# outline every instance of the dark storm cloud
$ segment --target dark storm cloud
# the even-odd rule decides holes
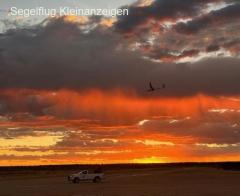
[[[45,97],[44,97],[40,95],[35,92],[29,93],[25,91],[22,91],[24,92],[13,94],[15,93],[9,95],[3,94],[5,93],[0,93],[0,114],[6,114],[10,112],[10,116],[8,116],[9,119],[17,121],[24,119],[27,120],[33,120],[35,117],[40,115],[44,115],[44,109],[54,105],[54,103]]]
[[[1,127],[0,130],[1,130],[0,133],[0,138],[9,139],[13,139],[23,136],[33,136],[35,135],[33,130],[29,129],[30,128],[14,127],[15,128],[9,127]]]
[[[228,145],[224,144],[221,146],[221,144],[212,144],[212,146],[208,144],[194,144],[196,145],[186,146],[178,146],[183,148],[185,152],[194,156],[201,157],[218,156],[222,156],[232,154],[233,156],[237,154],[239,154],[240,146],[238,145],[233,144]]]
[[[142,126],[142,129],[148,131],[154,131],[162,134],[166,134],[175,136],[180,137],[192,137],[199,141],[203,143],[240,143],[240,129],[239,125],[233,126],[233,124],[229,122],[225,122],[221,121],[217,122],[206,121],[202,120],[198,122],[195,120],[183,120],[179,119],[181,120],[174,122],[169,121],[155,120],[147,122]]]
[[[115,142],[112,140],[107,139],[95,140],[89,140],[83,139],[85,140],[78,138],[64,138],[64,140],[60,142],[57,143],[57,146],[62,147],[75,147],[88,148],[92,148],[111,147],[128,146],[129,144],[130,143],[122,141],[116,142]]]
[[[60,135],[64,135],[67,130],[66,128],[58,126],[59,127],[49,128],[44,127],[42,128],[38,128],[32,127],[34,128],[28,127],[18,127],[13,124],[5,127],[3,126],[0,127],[0,139],[9,139],[9,140],[23,137],[28,136],[38,137],[41,136],[47,136],[52,135],[50,136],[56,135],[56,136]]]
[[[180,118],[176,117],[177,118],[164,119],[150,120],[143,123],[143,125],[140,125],[140,129],[144,131],[171,135],[175,137],[179,137],[194,138],[195,143],[216,144],[236,144],[240,143],[240,126],[239,121],[240,115],[239,110],[229,109],[212,109],[203,111],[199,117],[191,117],[189,116],[184,118]],[[207,145],[199,145],[203,147],[207,147]]]
[[[124,80],[128,75],[129,71],[133,73],[131,70],[135,70],[138,64],[142,64],[141,59],[129,54],[125,51],[115,49],[120,42],[116,36],[107,31],[105,32],[98,28],[86,34],[84,30],[80,30],[78,25],[64,22],[62,19],[49,23],[46,27],[38,26],[33,29],[23,29],[9,30],[0,40],[1,46],[5,52],[1,57],[1,74],[0,79],[2,88],[13,87],[42,88],[74,88],[95,87],[102,86],[108,88],[116,85],[116,81]],[[133,66],[128,65],[135,61]]]
[[[170,62],[179,60],[186,57],[193,57],[197,55],[201,51],[199,51],[195,49],[182,51],[182,53],[173,55],[170,50],[166,49],[161,49],[157,48],[152,51],[151,52],[149,55],[150,58],[156,59],[160,60],[164,62],[170,61]]]
[[[174,21],[178,19],[182,19],[190,17],[197,15],[201,13],[203,8],[206,8],[207,3],[217,2],[221,2],[217,0],[170,0],[172,1],[166,0],[155,0],[151,5],[142,7],[138,7],[134,5],[133,6],[129,6],[129,13],[131,13],[127,16],[121,16],[116,24],[116,29],[121,32],[127,33],[132,31],[136,28],[147,22],[149,20],[153,19],[159,21],[164,21],[162,20],[170,21]]]
[[[138,51],[130,51],[126,48],[130,43],[119,35],[111,31],[111,29],[105,29],[98,27],[88,32],[80,24],[66,22],[61,18],[43,25],[39,25],[30,29],[20,29],[10,30],[3,35],[0,39],[0,44],[2,50],[0,60],[2,62],[0,66],[0,88],[7,88],[59,89],[64,88],[77,89],[81,90],[95,88],[106,90],[119,88],[136,90],[139,94],[146,95],[145,91],[148,87],[148,82],[151,81],[158,86],[163,82],[167,83],[168,88],[160,93],[156,93],[157,96],[187,96],[202,93],[213,95],[237,95],[240,93],[239,78],[240,70],[239,63],[239,59],[229,58],[208,59],[191,64],[155,63],[141,57]],[[23,100],[28,106],[26,112],[30,111],[38,116],[38,112],[52,104],[37,95],[32,96],[28,95]],[[0,95],[1,112],[8,110],[10,97]],[[175,58],[186,57],[198,54],[198,50],[192,49],[183,51],[180,55],[173,57]],[[170,57],[166,53],[162,53],[162,58]],[[18,103],[16,98],[13,102],[18,106],[13,108],[19,108]]]
[[[217,45],[211,45],[207,47],[206,50],[208,52],[212,52],[217,51],[221,48]]]
[[[202,53],[213,55],[213,53],[221,53],[222,56],[227,56],[222,50],[228,52],[235,57],[239,57],[240,46],[238,40],[240,30],[239,20],[240,6],[239,1],[224,0],[202,1],[175,0],[171,1],[165,0],[155,0],[152,4],[144,7],[138,6],[136,4],[130,5],[130,15],[119,17],[117,22],[115,24],[115,30],[126,36],[125,37],[138,43],[138,48],[142,53],[144,55],[152,59],[167,62],[192,61],[187,59],[201,57]],[[151,38],[155,39],[153,43],[151,43]],[[187,21],[182,22],[182,19],[187,19]],[[186,51],[194,51],[194,53],[188,52]]]
[[[226,7],[216,11],[213,11],[208,14],[198,17],[197,18],[185,23],[182,22],[177,24],[175,27],[176,31],[180,33],[190,34],[194,34],[197,33],[202,30],[210,28],[214,28],[215,26],[222,25],[226,24],[229,20],[229,22],[239,21],[240,17],[240,4],[238,3]]]
[[[78,147],[87,148],[92,147],[90,148],[101,147],[105,147],[122,146],[126,146],[130,143],[123,141],[118,140],[124,135],[127,136],[128,134],[128,130],[116,130],[106,131],[100,130],[92,131],[86,130],[84,131],[73,131],[63,138],[63,140],[58,142],[56,145],[58,148],[65,147]]]

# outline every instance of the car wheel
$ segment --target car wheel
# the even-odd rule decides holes
[[[101,178],[99,177],[95,177],[93,181],[94,183],[98,183],[101,182]]]
[[[80,181],[80,179],[78,178],[74,178],[73,183],[79,183]]]

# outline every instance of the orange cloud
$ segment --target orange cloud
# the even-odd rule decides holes
[[[139,96],[133,92],[129,93],[120,90],[110,91],[91,90],[85,91],[76,91],[64,89],[56,91],[42,90],[9,89],[0,91],[1,103],[1,114],[0,131],[1,142],[11,138],[11,145],[0,146],[0,156],[6,161],[0,161],[1,165],[22,164],[47,164],[51,162],[56,164],[75,163],[102,163],[159,161],[164,162],[187,161],[237,160],[239,157],[232,158],[239,152],[239,145],[233,134],[228,142],[236,142],[231,144],[216,143],[222,141],[230,132],[238,129],[238,114],[240,110],[239,97],[212,97],[204,95],[198,95],[184,98]],[[216,135],[218,140],[214,141],[216,131],[223,124],[223,134]],[[55,139],[51,142],[36,139],[49,138]],[[40,146],[31,146],[34,140]],[[46,150],[46,154],[41,151],[42,145]],[[229,133],[225,131],[225,127],[231,128]],[[207,137],[214,139],[207,141]],[[31,138],[32,142],[26,142]],[[212,148],[216,145],[220,148]],[[31,151],[35,152],[30,156]],[[21,150],[21,153],[15,152]],[[204,145],[196,145],[200,143]]]

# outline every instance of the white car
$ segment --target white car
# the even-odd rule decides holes
[[[84,170],[77,173],[73,174],[69,176],[68,175],[68,180],[73,182],[74,183],[79,183],[81,181],[92,181],[96,183],[101,182],[101,181],[103,178],[104,174],[102,173],[89,173],[88,170]]]

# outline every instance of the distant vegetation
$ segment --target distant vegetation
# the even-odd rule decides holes
[[[0,172],[21,171],[47,171],[68,170],[85,170],[83,169],[93,170],[100,166],[101,166],[104,171],[110,170],[129,169],[146,169],[150,168],[155,169],[177,168],[202,167],[207,167],[220,169],[227,170],[231,170],[240,171],[240,162],[213,162],[215,163],[209,162],[200,163],[194,162],[189,162],[185,163],[170,163],[148,164],[114,164],[92,165],[80,165],[82,164],[76,165],[56,165],[34,166],[22,166],[0,167]]]

